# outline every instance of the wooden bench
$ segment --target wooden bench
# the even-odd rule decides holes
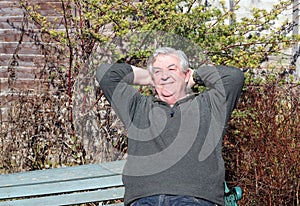
[[[124,188],[121,175],[125,161],[121,160],[99,164],[94,164],[60,168],[9,174],[5,175],[0,175],[0,206],[46,206],[69,205],[75,205],[87,203],[96,203],[100,205],[123,205]],[[237,200],[241,198],[241,192],[238,187],[233,188],[229,190],[226,185],[225,190],[225,198],[226,206],[236,206]]]

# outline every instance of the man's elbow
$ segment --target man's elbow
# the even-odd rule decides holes
[[[108,72],[106,72],[110,69],[111,65],[112,64],[101,64],[97,70],[96,71],[96,79],[100,86],[101,87],[102,87],[107,84],[106,83],[110,81],[108,77]]]

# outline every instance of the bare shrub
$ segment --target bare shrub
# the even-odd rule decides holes
[[[244,193],[244,198],[241,205],[299,205],[300,169],[299,154],[300,142],[300,103],[299,94],[300,84],[281,84],[282,78],[276,81],[272,81],[259,85],[248,85],[234,114],[228,130],[228,134],[225,139],[225,157],[227,160],[227,178],[233,180],[233,184],[242,186]]]

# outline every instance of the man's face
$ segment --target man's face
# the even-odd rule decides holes
[[[157,56],[153,64],[153,72],[152,76],[155,88],[159,98],[164,101],[173,106],[175,102],[182,98],[186,96],[186,85],[189,80],[190,76],[190,71],[182,72],[179,60],[176,56],[170,55],[164,55],[162,54]]]

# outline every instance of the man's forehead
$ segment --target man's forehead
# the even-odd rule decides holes
[[[162,66],[165,67],[179,66],[179,58],[175,55],[167,54],[169,55],[163,54],[159,54],[161,55],[158,55],[155,59],[153,63],[153,69],[154,67],[158,67],[158,68]]]
[[[174,63],[170,63],[169,65],[167,64],[166,68],[176,67],[178,66]],[[155,70],[164,69],[158,66],[153,66],[153,69]]]

